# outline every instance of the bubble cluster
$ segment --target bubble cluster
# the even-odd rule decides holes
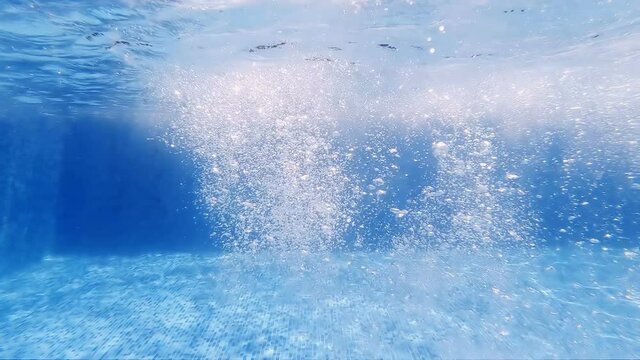
[[[634,35],[609,33],[607,42],[594,42],[593,38],[555,39],[550,32],[557,19],[543,13],[535,14],[545,21],[526,47],[499,52],[511,38],[493,38],[493,32],[473,32],[473,22],[459,23],[451,14],[465,9],[454,5],[435,8],[441,19],[432,21],[420,35],[401,26],[386,28],[398,33],[386,39],[370,28],[357,28],[349,16],[324,8],[325,14],[338,15],[335,29],[321,24],[323,41],[309,41],[311,31],[268,28],[260,46],[239,32],[222,35],[213,32],[194,35],[173,59],[178,68],[162,67],[163,78],[157,84],[165,107],[173,114],[167,137],[171,145],[189,152],[200,171],[200,199],[212,221],[215,239],[234,249],[257,250],[264,248],[318,250],[346,247],[409,249],[451,246],[473,249],[514,244],[529,246],[556,238],[583,241],[593,238],[605,242],[634,235],[639,227],[638,202],[631,194],[638,190],[640,168],[638,119],[640,75],[633,64],[639,50],[633,43]],[[481,15],[467,15],[479,24],[504,14],[478,5]],[[232,48],[224,39],[239,39],[236,53]],[[477,39],[478,47],[465,46],[465,39]],[[222,59],[213,66],[207,59],[214,55]],[[517,16],[535,16],[531,8]],[[365,13],[376,14],[377,7],[363,9]],[[422,47],[425,38],[435,47]],[[415,35],[421,42],[408,41]]]
[[[209,211],[223,218],[217,224],[214,235],[220,236],[229,247],[250,250],[272,248],[314,250],[340,246],[342,233],[349,222],[353,193],[344,170],[344,159],[333,143],[342,95],[335,82],[339,80],[325,64],[302,67],[271,66],[218,76],[179,70],[172,76],[174,90],[167,88],[169,98],[180,106],[170,137],[191,151],[201,172],[201,197]]]

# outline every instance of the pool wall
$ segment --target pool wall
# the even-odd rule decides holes
[[[63,106],[53,111],[33,104],[15,108],[5,107],[0,114],[0,252],[2,272],[39,259],[47,253],[61,254],[122,255],[162,252],[189,252],[220,249],[222,245],[211,234],[219,224],[202,204],[199,193],[198,170],[190,155],[170,147],[162,140],[163,128],[143,123],[128,113],[106,115],[66,113]],[[577,150],[569,134],[550,134],[541,129],[540,134],[532,133],[526,143],[505,143],[501,145],[498,166],[516,169],[520,177],[516,181],[527,207],[528,220],[532,220],[531,242],[552,244],[581,241],[600,242],[605,246],[635,245],[639,236],[640,202],[637,186],[629,175],[629,165],[624,162],[599,159],[592,165],[580,162],[569,172],[563,162]],[[412,169],[411,158],[404,159],[410,182],[401,174],[387,178],[387,195],[379,198],[362,198],[353,219],[360,228],[350,227],[344,235],[348,245],[357,241],[360,233],[370,249],[387,247],[392,237],[411,233],[419,224],[417,219],[396,217],[389,209],[407,204],[419,194],[418,190],[432,183],[436,168],[433,157],[425,156],[430,161]],[[429,146],[431,139],[415,139],[398,148],[402,154],[433,151]],[[347,170],[363,179],[373,178],[366,168],[387,165],[371,163],[363,156],[353,162],[364,167]],[[385,149],[402,143],[404,136],[392,133],[375,146]],[[517,159],[528,159],[526,165]]]
[[[143,130],[124,115],[119,118],[64,114],[49,115],[42,109],[35,106],[11,110],[4,109],[0,119],[0,201],[0,264],[5,270],[39,259],[46,253],[85,254],[133,254],[158,251],[183,251],[214,247],[209,237],[210,228],[200,214],[195,192],[197,182],[192,164],[181,154],[173,152],[149,129]]]

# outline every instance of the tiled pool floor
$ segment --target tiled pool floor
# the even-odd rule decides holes
[[[640,264],[636,249],[601,249],[573,247],[499,256],[455,253],[407,254],[352,253],[300,255],[247,254],[191,255],[184,254],[102,258],[52,257],[21,272],[0,277],[0,358],[133,358],[150,357],[173,358],[197,357],[364,358],[504,357],[640,357]]]

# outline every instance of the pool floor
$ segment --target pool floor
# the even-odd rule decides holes
[[[197,357],[362,358],[517,357],[640,357],[640,257],[637,249],[603,249],[598,246],[575,246],[495,253],[446,252],[376,253],[271,254],[149,255],[134,257],[49,257],[27,269],[0,278],[0,358],[133,358],[150,357],[173,358]]]

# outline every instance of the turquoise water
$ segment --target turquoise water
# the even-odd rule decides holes
[[[234,357],[267,358],[632,358],[640,356],[640,179],[640,67],[640,4],[633,1],[330,1],[176,0],[8,1],[0,5],[0,308],[0,358],[221,358]]]

